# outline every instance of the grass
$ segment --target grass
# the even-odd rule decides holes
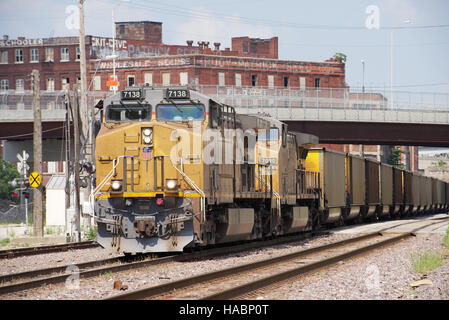
[[[6,245],[10,243],[10,239],[9,238],[5,238],[0,241],[0,245]]]
[[[449,248],[449,226],[444,237],[443,238],[443,243],[446,248]]]
[[[97,235],[97,228],[89,227],[88,231],[85,234],[86,238],[89,240],[95,240],[95,239]]]
[[[113,276],[113,272],[112,271],[108,271],[104,273],[103,276],[107,278],[109,278]]]
[[[421,254],[412,254],[412,262],[413,268],[416,273],[427,273],[443,265],[444,263],[444,256],[440,253],[427,251]]]

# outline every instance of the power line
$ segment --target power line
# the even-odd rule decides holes
[[[7,136],[0,137],[0,140],[6,140],[10,138],[15,138],[27,136],[33,135],[33,132],[29,133],[17,135]],[[64,128],[64,126],[60,126],[62,127],[51,128],[53,129],[43,130],[42,133],[44,133],[49,132]]]
[[[255,24],[274,27],[284,27],[301,29],[342,30],[367,30],[365,26],[354,26],[332,25],[306,24],[301,24],[285,21],[270,20],[265,18],[251,18],[236,16],[231,16],[226,14],[210,12],[210,13],[198,11],[193,12],[187,8],[179,6],[157,2],[158,6],[154,4],[150,5],[141,3],[129,2],[128,6],[141,9],[149,9],[153,12],[160,12],[177,16],[191,17],[203,20],[210,20],[214,18],[218,19],[221,21],[240,24]],[[381,27],[380,30],[416,29],[425,29],[448,28],[449,24],[440,24],[438,25],[404,26],[393,26]],[[107,0],[100,0],[109,4],[116,3],[115,1]]]

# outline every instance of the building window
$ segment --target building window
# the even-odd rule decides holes
[[[49,161],[51,162],[47,162],[47,173],[54,173],[58,172],[56,170],[56,165],[57,163],[53,161]]]
[[[180,85],[188,85],[188,72],[180,72]]]
[[[16,49],[15,52],[15,62],[18,63],[23,63],[23,49]]]
[[[37,48],[33,48],[31,49],[30,50],[30,62],[38,62],[39,60],[39,50]]]
[[[46,48],[45,53],[45,62],[54,62],[54,49],[52,48]]]
[[[120,25],[119,27],[119,31],[120,35],[126,34],[125,33],[125,25]]]
[[[242,74],[235,74],[235,85],[236,87],[240,87],[242,86],[241,75]]]
[[[16,79],[16,91],[21,92],[25,91],[24,90],[24,79]]]
[[[70,89],[70,78],[66,77],[63,77],[61,81],[62,85],[61,87],[63,89],[61,90]]]
[[[274,76],[272,75],[268,75],[268,87],[270,88],[274,88]]]
[[[9,88],[9,83],[8,79],[2,79],[0,83],[0,89],[3,90],[8,90]]]
[[[249,42],[245,41],[243,43],[243,51],[244,53],[248,53],[248,43]]]
[[[289,77],[285,76],[287,77],[282,78],[284,79],[284,86],[286,89],[289,85]]]
[[[306,81],[305,77],[300,77],[300,90],[305,90],[306,88]]]
[[[315,78],[315,87],[318,88],[320,87],[320,78]]]
[[[101,76],[95,76],[93,79],[93,90],[97,90],[97,91],[101,90]],[[80,81],[80,78],[77,79]]]
[[[225,73],[219,72],[218,75],[218,85],[221,86],[225,86]]]
[[[162,73],[162,85],[170,85],[170,73]]]
[[[257,75],[252,75],[251,78],[251,85],[253,86],[257,86]]]
[[[61,48],[61,61],[69,61],[69,48],[68,48],[64,47],[66,48]]]
[[[135,76],[133,75],[128,75],[127,80],[127,85],[130,86],[134,86],[135,84]]]
[[[76,47],[76,60],[80,60],[80,48],[78,47]]]
[[[144,83],[150,86],[154,85],[153,84],[152,73],[145,73],[144,76]]]
[[[0,63],[3,64],[7,64],[8,62],[8,51],[1,51],[0,54]]]
[[[55,89],[55,85],[54,78],[47,78],[47,89],[45,90],[50,91],[54,91]]]

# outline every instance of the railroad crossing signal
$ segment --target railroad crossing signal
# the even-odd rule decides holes
[[[21,174],[25,174],[30,168],[26,161],[29,157],[29,154],[24,150],[21,156],[18,152],[17,157],[19,161],[18,165],[18,169]]]
[[[29,182],[31,187],[36,188],[40,186],[41,182],[41,178],[40,174],[36,172],[32,172],[29,177]]]

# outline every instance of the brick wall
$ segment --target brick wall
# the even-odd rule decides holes
[[[116,34],[118,39],[126,39],[141,40],[145,41],[149,43],[162,43],[162,22],[142,21],[138,22],[116,22]]]

